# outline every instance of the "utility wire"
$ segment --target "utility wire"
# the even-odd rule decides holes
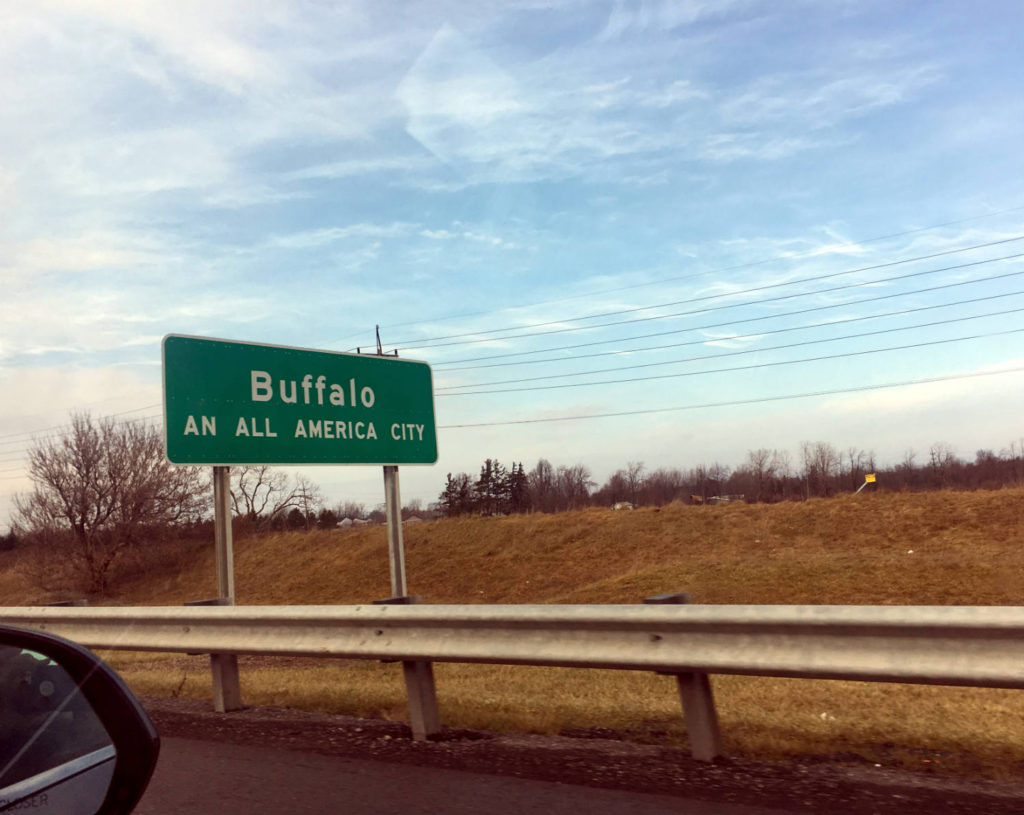
[[[430,322],[434,323],[507,312],[604,295],[651,286],[684,281],[710,275],[751,268],[780,261],[794,260],[812,256],[820,255],[820,248],[796,253],[783,254],[760,260],[710,270],[623,286],[598,291],[494,309],[433,318]],[[979,220],[982,220],[1024,210],[1024,206],[1019,206],[984,214],[880,236],[839,244],[834,248],[849,248],[929,231]],[[411,325],[424,324],[424,320],[414,320],[400,323],[392,323],[385,327],[392,329]],[[359,336],[361,331],[342,339],[350,339]]]
[[[439,430],[446,430],[535,424],[655,414],[681,411],[739,406],[815,397],[846,394],[985,377],[1024,372],[1024,366],[1007,369],[945,376],[828,390],[719,402],[593,414],[498,421],[494,422],[465,423],[439,426]]]
[[[748,336],[761,336],[819,328],[825,328],[842,324],[904,315],[925,311],[977,303],[997,299],[1024,294],[1024,289],[983,297],[862,316],[840,319],[785,328],[760,331],[752,335],[736,335],[728,339],[736,339]],[[518,353],[509,355],[496,355],[496,358],[561,350],[620,342],[629,342],[640,339],[726,327],[746,323],[791,316],[852,305],[848,302],[773,315],[714,323],[629,338],[608,340]],[[531,360],[525,360],[458,367],[446,367],[444,373],[459,371],[549,363],[560,363],[591,358],[664,350],[696,344],[707,343],[707,338],[691,341],[628,349],[624,348],[590,353]],[[919,293],[927,289],[853,302],[866,302]],[[992,278],[986,278],[952,285],[981,282]],[[439,363],[432,366],[436,368],[447,363]],[[1014,274],[1019,275],[1024,274],[1023,270]]]
[[[977,278],[918,289],[841,302],[755,317],[746,317],[711,325],[717,327],[757,322],[864,304],[982,283],[1014,277],[1024,274],[1023,270],[986,277]],[[567,345],[467,358],[445,362],[432,363],[434,367],[470,362],[517,357],[549,352],[571,350],[621,342],[625,342],[684,333],[695,329],[690,327],[654,332],[626,337],[592,341]],[[723,309],[714,308],[699,310],[693,313],[698,314]]]
[[[935,321],[907,326],[902,326],[846,335],[808,340],[780,345],[736,350],[679,359],[618,366],[608,368],[569,372],[532,377],[436,387],[434,392],[449,392],[438,395],[459,395],[450,392],[461,389],[540,381],[650,368],[753,354],[760,354],[769,352],[882,335],[904,331],[948,325],[961,322],[1020,313],[1024,308],[1007,310]],[[833,323],[782,329],[778,331],[718,338],[718,341],[758,338],[768,333],[777,333],[819,327]],[[702,338],[682,345],[705,344],[710,341]],[[862,317],[857,320],[874,318]]]
[[[576,317],[545,321],[527,326],[508,326],[478,331],[460,333],[395,343],[395,347],[407,350],[418,350],[452,344],[435,342],[440,340],[457,339],[474,336],[478,337],[508,331],[524,331],[547,326],[634,313],[724,297],[735,297],[787,286],[836,278],[842,276],[892,267],[1024,240],[1024,236],[1016,236],[1000,240],[914,257],[820,275],[811,276],[720,294],[714,294],[650,305],[597,313]]]
[[[967,268],[1024,257],[1024,252],[1016,254],[912,273],[805,292],[799,292],[767,298],[752,302],[732,303],[722,305],[705,307],[662,315],[635,318],[593,325],[552,329],[524,334],[442,343],[430,347],[472,344],[504,340],[508,339],[512,340],[587,330],[592,330],[623,325],[654,321],[743,307],[756,306],[798,298],[826,294],[869,286],[900,281],[939,273]],[[719,295],[712,295],[685,302],[697,302],[702,300],[734,298],[737,293]],[[888,296],[899,296],[899,293]]]
[[[545,390],[558,390],[563,389],[627,383],[742,371],[754,370],[798,364],[856,357],[885,352],[908,350],[992,337],[1009,335],[1024,332],[1024,328],[1008,330],[941,340],[929,341],[899,346],[791,360],[787,360],[736,367],[685,372],[581,383],[570,383],[474,391],[467,391],[456,393],[442,393],[436,395],[451,397]]]
[[[0,452],[0,463],[8,463],[15,460],[20,460],[28,453],[30,448],[26,447],[19,450],[7,450]],[[53,433],[46,435],[37,436],[30,440],[23,440],[17,443],[24,444],[30,442],[41,441],[45,441],[62,438],[68,434],[64,433]],[[118,424],[130,424],[138,422],[155,421],[153,420],[162,419],[162,414],[154,414],[156,415],[140,417],[132,419],[120,420]],[[127,413],[137,411],[127,411]],[[142,410],[146,408],[135,409]]]
[[[29,431],[24,431],[0,435],[0,439],[8,439],[14,437],[26,437],[26,440],[30,437],[38,433],[44,433],[49,431],[66,429],[72,426],[68,423],[61,424]],[[99,420],[108,419],[148,410],[163,406],[159,403],[142,407],[98,417]],[[7,442],[0,441],[0,446],[11,444],[24,443],[23,441]]]

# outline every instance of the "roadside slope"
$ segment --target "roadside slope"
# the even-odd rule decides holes
[[[1024,598],[1024,563],[1022,559],[1024,489],[992,491],[860,495],[773,505],[671,506],[615,512],[603,509],[492,518],[466,517],[405,526],[404,534],[410,592],[440,603],[629,603],[660,592],[689,591],[697,603],[877,604],[1017,604]],[[359,603],[390,596],[386,536],[383,527],[277,534],[235,541],[237,601],[244,604],[324,604]],[[149,569],[122,583],[116,602],[142,604],[177,603],[215,595],[212,545],[190,549],[191,556],[162,569]]]

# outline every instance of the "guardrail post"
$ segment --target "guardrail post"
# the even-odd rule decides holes
[[[410,724],[414,740],[423,741],[441,729],[432,661],[407,661],[403,660],[402,665],[407,694]],[[418,604],[421,598],[417,595],[402,595],[372,602],[377,605],[391,604],[402,605]]]
[[[696,760],[710,762],[722,754],[721,734],[709,676],[703,672],[674,673],[682,705],[685,725],[690,742],[692,755]],[[686,604],[690,602],[690,595],[686,593],[676,593],[652,596],[644,599],[643,604]]]
[[[209,653],[212,679],[213,704],[215,712],[223,713],[242,709],[237,656],[233,654]],[[226,606],[233,605],[227,597],[185,602],[185,606]],[[188,655],[200,655],[195,652]]]

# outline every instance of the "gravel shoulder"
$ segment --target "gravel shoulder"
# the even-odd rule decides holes
[[[596,787],[691,797],[711,801],[776,807],[801,812],[837,815],[894,815],[898,813],[1020,815],[1024,810],[1024,783],[1003,783],[918,774],[850,762],[844,757],[814,757],[774,763],[728,758],[710,764],[694,761],[684,749],[630,743],[610,737],[607,731],[580,731],[572,737],[501,734],[475,730],[446,728],[429,742],[412,742],[408,726],[401,723],[266,707],[251,707],[225,715],[211,712],[208,702],[143,696],[142,702],[162,735],[232,743],[258,745],[338,756],[498,774]]]

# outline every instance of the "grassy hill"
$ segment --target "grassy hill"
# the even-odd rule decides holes
[[[667,591],[688,591],[701,603],[870,604],[1015,604],[1024,602],[1024,490],[859,495],[772,505],[671,506],[623,511],[596,509],[550,515],[526,515],[497,518],[466,517],[405,526],[404,534],[410,592],[439,603],[627,603]],[[386,535],[382,526],[361,529],[278,534],[235,541],[237,602],[245,604],[311,604],[358,603],[390,595]],[[216,594],[211,543],[164,546],[159,560],[121,583],[116,601],[135,604],[178,603]]]

